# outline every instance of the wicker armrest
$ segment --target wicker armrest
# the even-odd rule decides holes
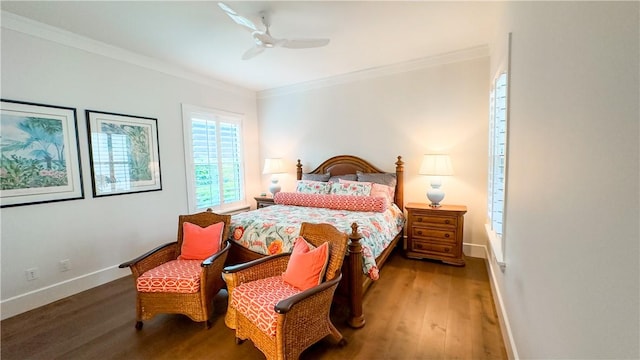
[[[251,261],[246,263],[225,267],[223,272],[225,279],[232,277],[236,279],[235,283],[240,284],[246,282],[273,276],[281,275],[286,269],[290,255],[290,253],[283,253],[281,254],[273,255]]]
[[[230,249],[232,244],[228,243],[227,243],[225,247],[225,248],[213,255],[204,260],[201,264],[202,267],[207,267],[212,265],[216,260],[222,256],[225,256]]]
[[[231,245],[227,244],[225,248],[208,258],[201,263],[202,275],[201,279],[202,285],[206,287],[206,289],[213,289],[211,294],[208,294],[212,297],[220,288],[224,287],[224,282],[221,276],[222,269],[226,260]]]
[[[283,300],[279,301],[274,308],[275,311],[280,314],[284,314],[291,310],[293,306],[302,301],[324,291],[333,291],[336,289],[330,289],[335,286],[336,288],[342,277],[342,274],[339,274],[339,276],[330,281],[328,281]]]
[[[134,259],[119,265],[119,268],[124,268],[129,267],[134,275],[136,277],[148,270],[176,258],[177,246],[177,242],[172,242],[157,247],[154,249]]]

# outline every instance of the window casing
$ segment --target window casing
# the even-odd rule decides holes
[[[507,163],[508,145],[508,72],[500,72],[493,82],[490,94],[489,119],[489,138],[488,181],[487,222],[486,226],[491,252],[496,262],[503,270],[506,266],[504,251],[505,251],[506,207],[508,162]]]
[[[183,104],[183,119],[188,202],[190,212],[196,212],[211,208],[219,212],[230,212],[245,206],[245,194],[242,137],[242,115]]]

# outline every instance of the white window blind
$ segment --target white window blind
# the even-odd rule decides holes
[[[505,236],[505,217],[507,165],[508,99],[508,73],[502,72],[495,79],[490,92],[489,135],[488,188],[487,215],[488,221],[486,228],[492,253],[498,265],[504,269],[506,265],[504,258]]]
[[[183,105],[183,119],[185,142],[185,161],[187,165],[188,199],[190,211],[195,212],[210,208],[225,211],[229,211],[244,205],[245,201],[244,188],[244,169],[243,165],[241,116],[216,110],[199,108],[188,105]]]
[[[503,234],[503,225],[505,202],[506,160],[507,130],[506,102],[507,98],[507,73],[502,73],[496,79],[490,97],[490,124],[489,167],[488,192],[489,196],[488,207],[488,217],[491,223],[491,228],[500,239]]]

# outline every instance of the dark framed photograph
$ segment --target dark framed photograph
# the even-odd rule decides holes
[[[153,191],[162,190],[161,179],[157,122],[155,118],[144,117],[88,110],[86,110],[87,125],[89,136],[92,183],[94,197]]]
[[[84,199],[79,148],[76,112],[75,108],[0,99],[0,207],[8,207],[80,199]]]

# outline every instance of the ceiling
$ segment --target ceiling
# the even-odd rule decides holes
[[[251,60],[241,60],[242,54],[254,45],[250,32],[232,21],[218,6],[216,1],[11,1],[1,0],[0,6],[2,10],[155,59],[190,72],[256,91],[266,90],[435,56],[489,44],[494,34],[493,24],[499,15],[501,2],[415,1],[224,1],[227,5],[243,16],[260,25],[259,12],[266,11],[271,20],[270,34],[279,38],[330,38],[330,43],[325,47],[306,49],[271,48]]]

